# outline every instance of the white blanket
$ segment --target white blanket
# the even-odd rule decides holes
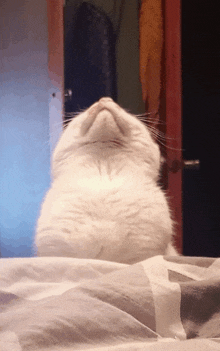
[[[145,350],[149,351],[172,350],[212,351],[220,349],[220,259],[205,258],[169,257],[158,256],[131,266],[104,261],[55,257],[0,259],[0,351],[29,351],[110,350]]]

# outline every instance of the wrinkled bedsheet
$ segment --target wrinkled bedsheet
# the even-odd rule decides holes
[[[137,350],[157,351],[166,350],[177,351],[190,350],[195,351],[220,350],[220,259],[209,258],[157,256],[133,265],[127,265],[104,261],[58,257],[32,258],[12,258],[0,260],[0,351],[7,351],[53,351],[88,350],[104,351]]]

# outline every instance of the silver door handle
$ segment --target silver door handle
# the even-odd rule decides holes
[[[173,172],[171,173],[176,173],[180,170],[187,169],[195,170],[199,170],[200,166],[200,161],[198,160],[181,160],[183,161],[177,160],[171,160],[167,162],[168,171]]]
[[[183,164],[185,169],[187,169],[198,170],[200,167],[200,161],[198,160],[183,160]]]

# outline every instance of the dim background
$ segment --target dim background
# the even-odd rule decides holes
[[[219,165],[220,157],[220,27],[218,5],[216,1],[199,0],[182,1],[182,69],[183,91],[183,157],[187,160],[200,160],[200,170],[184,170],[183,175],[183,253],[187,255],[208,256],[220,256],[220,169]]]
[[[0,8],[1,12],[0,27],[1,36],[0,47],[0,90],[0,244],[2,257],[33,256],[32,244],[36,220],[39,213],[40,204],[50,182],[50,142],[49,107],[52,86],[48,76],[48,54],[47,9],[46,0],[16,0],[1,0]],[[183,175],[183,251],[185,255],[219,256],[220,250],[220,232],[219,207],[220,189],[219,185],[220,173],[218,164],[220,156],[220,32],[218,4],[212,1],[192,0],[182,2],[182,43],[183,97],[183,158],[189,160],[200,159],[200,170],[184,170]]]

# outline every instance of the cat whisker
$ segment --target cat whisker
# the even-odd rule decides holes
[[[181,151],[183,150],[181,149],[169,146],[169,141],[173,141],[177,139],[175,138],[169,137],[164,134],[156,129],[157,128],[151,129],[148,126],[148,128],[150,132],[153,136],[158,142],[158,143],[166,149]]]
[[[136,118],[140,119],[139,120],[147,124],[149,123],[151,126],[151,124],[154,125],[163,125],[167,124],[163,121],[157,120],[156,118],[152,117],[145,116],[141,116]]]
[[[66,112],[65,110],[64,115],[64,117],[72,117],[72,118],[77,116],[83,112],[87,110],[85,109],[81,109],[83,108],[79,109],[78,111],[70,112]]]
[[[136,114],[135,116],[137,117],[145,116],[149,115],[147,116],[152,115],[157,115],[158,113],[159,112],[155,110],[150,112],[145,112],[141,114]]]
[[[65,112],[64,115],[64,119],[68,119],[68,118],[72,119],[78,116],[79,114],[80,113],[72,112],[73,113],[69,112]]]
[[[151,120],[147,119],[139,119],[139,120],[148,126],[151,126],[157,128],[155,127],[160,125],[164,126],[166,124],[163,122],[157,121],[154,119]]]
[[[183,151],[183,149],[182,148],[178,148],[169,146],[161,141],[162,140],[158,140],[158,142],[162,147],[163,145],[165,149],[173,150],[178,151]]]
[[[176,139],[176,138],[168,136],[164,133],[163,132],[158,130],[157,128],[152,126],[148,126],[149,131],[153,133],[159,137],[163,140],[171,140],[171,141]]]
[[[166,137],[164,133],[160,131],[155,127],[150,125],[147,126],[149,131],[155,135],[159,136],[163,139],[166,139]]]

